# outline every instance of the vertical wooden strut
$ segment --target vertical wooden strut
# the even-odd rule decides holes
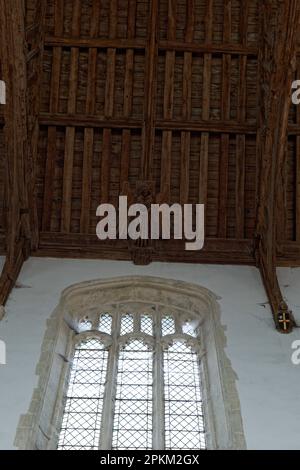
[[[144,119],[142,133],[142,152],[141,179],[144,180],[151,179],[151,163],[153,155],[153,151],[155,135],[155,131],[154,124],[155,118],[156,78],[157,57],[158,51],[157,31],[158,15],[158,0],[151,0],[150,9],[150,15],[148,23],[148,42],[146,54],[145,89]]]
[[[43,26],[46,4],[44,0],[39,0],[36,4],[36,11],[34,29],[35,33],[30,38],[31,52],[27,54],[26,32],[25,25],[25,6],[24,1],[10,2],[0,0],[0,53],[2,78],[6,84],[6,103],[3,107],[5,125],[4,129],[5,147],[5,198],[6,220],[6,259],[0,279],[0,305],[4,305],[16,281],[24,261],[28,257],[31,248],[36,248],[38,237],[37,217],[34,193],[35,181],[35,169],[38,139],[39,87],[39,79],[41,75],[41,58],[43,46]]]
[[[4,305],[18,275],[26,255],[30,236],[30,231],[28,197],[26,186],[26,171],[27,139],[26,94],[27,83],[26,74],[25,39],[25,32],[23,2],[9,2],[0,0],[0,18],[1,30],[0,45],[2,78],[6,84],[6,103],[3,107],[5,124],[4,130],[5,144],[5,179],[6,237],[6,260],[0,280],[0,305]]]
[[[35,33],[32,37],[27,39],[31,52],[35,52],[34,56],[29,61],[27,57],[27,117],[28,153],[27,164],[28,168],[29,184],[27,189],[29,200],[29,214],[31,230],[31,248],[34,252],[38,247],[39,235],[39,228],[35,189],[38,148],[39,135],[40,92],[42,73],[42,66],[44,44],[45,28],[45,23],[47,4],[47,0],[37,0],[34,18]]]
[[[260,177],[258,189],[256,235],[257,239],[256,258],[268,296],[277,329],[284,333],[291,332],[293,325],[293,319],[283,299],[276,273],[276,225],[282,223],[278,216],[279,196],[282,192],[277,190],[280,183],[280,175],[283,171],[285,160],[285,149],[287,138],[287,130],[292,78],[295,66],[296,48],[296,40],[299,18],[299,8],[297,0],[265,0],[260,3],[261,31],[259,57],[259,85],[260,93],[258,101],[260,105],[257,141],[258,171]]]

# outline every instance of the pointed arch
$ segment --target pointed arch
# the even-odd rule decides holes
[[[246,447],[236,383],[237,378],[225,353],[226,339],[220,319],[220,310],[216,295],[203,287],[185,282],[157,277],[139,276],[129,276],[116,278],[90,281],[72,285],[63,291],[59,304],[48,321],[47,329],[42,347],[42,352],[36,371],[39,377],[38,387],[34,391],[29,412],[21,417],[14,445],[21,449],[55,449],[59,430],[58,426],[63,412],[63,398],[66,393],[67,382],[74,345],[77,335],[90,335],[81,329],[84,322],[90,323],[91,333],[109,346],[110,337],[107,333],[99,331],[99,318],[109,313],[112,318],[112,329],[116,328],[119,314],[150,315],[158,311],[160,320],[171,313],[174,319],[175,331],[171,334],[162,335],[161,341],[167,348],[175,339],[184,342],[201,356],[201,376],[203,388],[203,405],[205,417],[207,447],[213,449],[242,449]],[[134,319],[132,333],[125,333],[121,340],[125,342],[132,337],[143,339],[148,342],[152,340],[150,335],[142,331],[140,322]],[[188,333],[187,321],[198,331],[196,337]],[[159,327],[155,321],[154,330]],[[158,379],[154,373],[154,382]],[[158,422],[152,425],[159,426]]]

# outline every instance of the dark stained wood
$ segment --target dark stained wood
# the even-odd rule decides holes
[[[155,134],[154,123],[155,115],[156,93],[156,78],[157,56],[158,52],[157,37],[158,7],[158,0],[150,0],[150,14],[148,24],[148,36],[146,52],[145,88],[144,89],[144,120],[142,132],[142,152],[141,175],[141,179],[144,180],[150,179],[152,163],[153,150]]]
[[[144,40],[134,39],[127,39],[99,38],[83,38],[51,37],[46,37],[45,42],[45,46],[58,47],[68,47],[89,48],[93,48],[104,49],[108,48],[129,49],[133,49],[142,50],[146,48],[146,43]]]
[[[298,135],[296,142],[296,203],[296,240],[299,244],[300,242],[300,138]]]
[[[61,114],[41,113],[39,121],[40,125],[45,126],[64,126],[85,127],[108,128],[113,128],[120,129],[124,128],[129,129],[137,129],[142,127],[142,120],[132,119],[113,119],[101,120],[95,116],[90,116],[78,114]],[[253,126],[250,132],[254,133]]]
[[[164,120],[172,120],[173,116],[174,92],[175,55],[175,51],[167,51],[165,58],[165,72],[164,91],[163,114]],[[167,197],[170,197],[171,160],[172,136],[172,131],[164,131],[162,135],[162,154],[161,177],[161,190],[167,189]],[[176,40],[176,0],[168,0],[168,40]]]
[[[189,252],[184,250],[184,243],[180,241],[175,241],[172,245],[167,242],[162,242],[158,245],[153,253],[153,261],[187,262],[194,263],[212,263],[229,264],[231,259],[235,264],[248,265],[254,265],[254,259],[253,255],[254,251],[253,240],[207,239],[204,250],[196,252]],[[56,234],[43,231],[40,235],[40,247],[34,256],[61,256],[69,258],[119,259],[122,260],[131,260],[131,255],[128,250],[128,244],[126,240],[108,241],[102,242],[100,246],[96,235],[69,234]]]
[[[284,2],[277,2],[278,8],[274,22],[274,2],[266,0],[261,3],[260,13],[261,17],[260,62],[259,78],[260,82],[260,92],[259,101],[261,105],[259,122],[257,153],[259,160],[259,173],[260,179],[256,229],[258,244],[256,252],[257,260],[272,310],[276,326],[281,332],[290,332],[292,328],[292,322],[287,331],[281,331],[278,316],[284,302],[276,274],[276,212],[278,205],[276,194],[277,187],[280,183],[280,177],[285,161],[285,153],[291,85],[295,63],[296,47],[296,36],[299,19],[299,6],[297,1],[291,0]]]
[[[300,223],[300,111],[293,109],[287,125],[287,84],[290,79],[293,46],[297,48],[293,12],[295,1],[267,0],[260,2],[241,1],[185,0],[107,2],[74,0],[66,9],[59,0],[48,2],[37,0],[34,4],[33,23],[24,27],[22,67],[25,71],[23,84],[28,99],[24,110],[23,100],[17,114],[26,116],[13,124],[18,135],[17,146],[24,149],[22,160],[9,175],[7,188],[18,185],[18,195],[6,192],[5,213],[0,205],[0,254],[9,240],[8,250],[14,250],[14,259],[19,261],[28,255],[30,246],[40,255],[134,260],[139,262],[162,261],[252,264],[256,262],[260,268],[273,310],[278,310],[282,299],[275,273],[275,265],[299,265]],[[99,243],[95,238],[95,202],[110,202],[130,186],[134,188],[138,182],[152,187],[160,202],[201,202],[205,204],[206,226],[205,249],[198,253],[187,253],[177,241],[156,244]],[[4,238],[5,219],[9,219],[14,212],[13,235]],[[8,286],[10,278],[18,269],[7,270],[1,285]],[[1,108],[0,113],[0,152],[3,147],[1,130],[6,120]],[[47,3],[46,26],[42,27],[41,5]],[[261,18],[264,26],[259,37],[258,26]],[[47,31],[46,47],[43,53],[43,35]],[[43,55],[42,83],[39,67]],[[0,186],[3,180],[3,171],[0,164]],[[38,223],[43,231],[39,242]],[[25,137],[21,144],[19,137],[22,132]],[[288,147],[285,139],[289,131]],[[268,181],[268,194],[264,182]]]
[[[245,234],[245,170],[245,136],[239,134],[236,138],[236,189],[236,202],[235,200],[236,208],[236,238],[243,238]]]
[[[59,46],[53,48],[53,53],[52,68],[50,90],[50,113],[57,113],[59,109],[59,102],[60,80],[61,62],[62,52],[62,48]],[[55,0],[54,8],[55,16],[55,35],[61,35],[63,30],[63,16],[60,9],[60,0]]]
[[[90,224],[90,213],[91,195],[92,173],[93,149],[94,137],[94,133],[93,129],[85,129],[84,138],[83,166],[82,187],[82,201],[81,208],[80,231],[82,233],[88,233]]]
[[[190,147],[190,132],[183,132],[181,135],[181,159],[180,182],[180,204],[187,204],[189,199],[189,169]]]
[[[200,154],[199,171],[199,203],[204,204],[205,208],[205,221],[207,221],[207,202],[208,180],[208,162],[209,140],[209,132],[202,132],[201,135]],[[203,60],[203,79],[202,102],[202,118],[204,123],[208,122],[210,117],[211,87],[211,77],[212,55],[209,53],[205,53]],[[208,0],[206,7],[205,37],[206,45],[212,41],[213,13],[213,0]],[[205,233],[207,230],[205,222]]]
[[[200,170],[199,179],[199,203],[204,204],[206,209],[207,203],[207,193],[208,183],[207,179],[208,173],[208,155],[209,137],[209,133],[203,133],[201,136],[200,157],[200,161],[199,166]]]
[[[83,167],[82,172],[82,195],[81,204],[80,227],[80,233],[89,233],[90,223],[91,195],[92,187],[92,168],[94,144],[94,128],[85,128],[84,133]],[[97,55],[98,53],[97,48],[90,48],[88,58],[88,78],[86,104],[86,115],[95,115],[95,101],[96,81]],[[90,31],[91,38],[97,37],[99,29],[100,15],[100,4],[97,0],[93,0],[92,9],[92,13]]]
[[[37,103],[32,92],[38,81],[33,79],[33,74],[27,74],[28,60],[26,46],[26,36],[23,7],[22,2],[7,2],[0,0],[0,40],[1,78],[6,82],[6,103],[3,107],[4,129],[4,158],[6,226],[6,259],[0,279],[0,305],[4,305],[21,269],[23,262],[29,256],[31,239],[37,240],[37,227],[35,226],[34,197],[30,194],[34,187],[34,169],[37,133],[36,124]],[[34,47],[41,48],[39,26],[36,30],[36,43]],[[42,8],[42,3],[38,2],[38,7]],[[28,94],[28,77],[30,86]],[[30,70],[34,70],[33,66]]]
[[[171,121],[163,120],[159,120],[155,122],[155,127],[162,130],[166,129],[175,130],[188,130],[198,132],[204,131],[205,132],[217,133],[240,134],[249,134],[256,135],[256,126],[251,125],[247,124],[232,123],[228,121],[206,121],[202,120],[184,121],[174,119]]]
[[[63,198],[62,203],[61,226],[61,232],[70,232],[71,215],[72,193],[73,171],[74,148],[75,142],[75,127],[67,127],[65,137],[64,167],[63,174]]]
[[[236,209],[235,213],[236,219],[236,238],[243,238],[245,234],[245,183],[246,141],[245,135],[236,135],[236,166],[235,205]],[[238,107],[237,114],[238,122],[244,123],[246,118],[246,109],[247,89],[246,85],[247,75],[247,56],[243,56],[239,58],[239,76],[238,99]],[[246,44],[247,38],[245,20],[241,20],[241,29],[240,33],[243,43]],[[248,1],[244,0],[243,6],[247,12]]]
[[[296,205],[295,212],[296,212],[295,217],[295,238],[298,243],[300,242],[300,134],[296,138],[296,149],[295,176],[296,181],[295,182],[295,207]],[[300,107],[297,105],[296,116],[297,125],[300,129]],[[300,63],[297,63],[297,77],[299,77],[300,71]],[[282,233],[281,240],[285,238]],[[282,198],[285,199],[285,193]],[[299,259],[300,261],[300,256]]]
[[[53,187],[54,173],[56,154],[56,127],[52,126],[48,128],[48,139],[46,164],[45,173],[44,193],[43,202],[42,228],[43,232],[44,231],[50,230],[51,218],[52,203],[53,197]]]
[[[56,127],[50,125],[48,128],[47,159],[46,158],[45,174],[44,193],[43,202],[42,225],[42,230],[50,230],[51,226],[51,216],[53,196],[53,185],[55,164],[56,152]],[[52,68],[50,88],[50,103],[49,107],[50,113],[58,113],[59,109],[60,81],[62,51],[62,47],[54,47],[53,52]],[[63,29],[63,15],[61,15],[59,0],[55,0],[55,34],[61,34]]]
[[[109,160],[111,152],[111,129],[104,129],[103,132],[102,156],[101,163],[101,198],[100,196],[101,203],[109,203],[109,173],[110,169]]]
[[[189,200],[189,181],[190,159],[191,132],[181,132],[181,167],[180,190],[180,204],[186,204]],[[183,77],[183,106],[182,113],[183,119],[190,120],[192,111],[191,107],[192,91],[192,62],[193,60],[191,52],[184,52]],[[195,16],[194,14],[195,4],[194,0],[189,0],[187,3],[185,38],[186,43],[193,41],[194,31]]]
[[[219,165],[219,201],[218,224],[218,236],[221,238],[226,238],[227,234],[227,210],[228,188],[228,176],[229,154],[229,134],[222,134],[221,137],[220,160]],[[231,56],[227,54],[223,55],[222,70],[222,86],[221,109],[221,115],[223,120],[226,121],[230,119],[230,88],[231,66]],[[231,0],[224,0],[224,14],[223,37],[223,41],[226,43],[230,42],[231,34]]]
[[[248,24],[248,17],[250,2],[250,0],[241,0],[241,11],[242,13],[240,17],[240,38],[243,46],[247,46],[247,42]]]
[[[109,48],[144,50],[148,45],[144,40],[136,39],[121,39],[99,38],[95,39],[87,38],[48,37],[45,38],[45,46],[58,47],[62,46],[67,47],[94,48],[103,49]],[[185,51],[197,54],[209,53],[216,54],[224,53],[236,55],[245,55],[251,57],[256,57],[258,53],[258,49],[254,47],[247,47],[237,44],[216,44],[208,43],[204,45],[193,43],[186,43],[178,41],[163,40],[158,42],[158,46],[160,50],[171,51]]]
[[[67,127],[66,131],[64,160],[63,179],[63,193],[61,217],[61,232],[70,232],[71,216],[72,192],[73,174],[74,147],[75,143],[75,127]],[[69,84],[68,107],[68,113],[72,114],[76,113],[76,102],[78,82],[78,72],[79,48],[71,47],[70,72]],[[72,21],[71,34],[76,37],[80,35],[80,24],[81,0],[75,0],[73,6]]]
[[[300,243],[295,241],[291,242],[284,241],[286,242],[278,242],[277,247],[277,261],[276,259],[277,266],[290,267],[300,267]]]
[[[248,124],[240,124],[236,122],[215,121],[201,120],[185,121],[177,119],[171,120],[153,120],[153,124],[157,129],[164,130],[188,130],[198,132],[228,133],[235,134],[244,134],[255,135],[257,130],[256,125]],[[77,114],[77,115],[41,113],[39,121],[40,125],[53,126],[65,126],[88,127],[111,128],[117,128],[138,129],[142,127],[144,121],[135,119],[115,119],[99,120],[99,118],[95,117]]]
[[[36,2],[36,9],[34,17],[34,28],[31,29],[30,42],[29,46],[35,54],[27,54],[27,135],[28,141],[27,170],[28,174],[27,178],[28,184],[27,188],[28,194],[30,228],[31,234],[30,238],[31,250],[35,250],[38,246],[39,226],[35,188],[38,152],[39,130],[40,94],[40,90],[42,74],[42,64],[44,40],[45,21],[46,11],[46,0],[40,0]],[[27,37],[27,43],[30,41]]]
[[[134,59],[134,49],[129,49],[126,51],[125,74],[124,91],[123,112],[124,118],[127,120],[132,115],[133,89]],[[131,134],[128,129],[124,129],[122,133],[122,148],[120,162],[120,190],[121,192],[125,182],[128,181],[129,171],[129,164],[131,140]],[[128,10],[127,33],[127,38],[130,39],[134,38],[135,34],[136,8],[136,0],[129,0]]]
[[[228,181],[228,165],[229,143],[229,134],[222,134],[221,139],[220,159],[219,172],[219,206],[218,219],[218,237],[222,238],[226,238],[227,230],[227,203]]]
[[[24,262],[27,256],[24,252],[23,247],[23,240],[16,246],[16,256],[12,265],[7,258],[0,276],[0,306],[4,306],[8,299],[11,291],[13,288],[21,270]]]

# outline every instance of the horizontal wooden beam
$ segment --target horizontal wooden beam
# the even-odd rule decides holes
[[[142,120],[130,119],[131,118],[121,119],[103,119],[100,117],[83,115],[79,115],[71,114],[73,115],[61,114],[41,113],[39,119],[40,125],[52,126],[77,127],[109,128],[124,129],[137,129],[141,128],[143,123]]]
[[[40,125],[53,126],[93,127],[97,128],[138,129],[143,126],[143,121],[141,120],[127,118],[125,119],[102,119],[101,117],[81,115],[75,115],[42,113],[39,118]],[[256,126],[251,124],[240,124],[236,122],[224,121],[205,121],[199,120],[195,121],[179,120],[159,120],[154,122],[154,127],[158,130],[163,130],[205,132],[240,134],[246,134],[255,135],[256,131]]]
[[[81,38],[59,37],[45,37],[45,47],[49,46],[52,47],[89,48],[95,48],[104,49],[108,48],[125,49],[144,49],[146,46],[146,42],[143,40],[135,39],[97,38],[86,38],[88,39]]]
[[[146,48],[146,41],[138,39],[95,38],[88,38],[52,37],[48,36],[45,40],[45,47],[64,47],[93,48],[104,49],[108,48],[125,49],[133,49],[142,50]],[[194,54],[202,54],[206,53],[217,54],[246,55],[252,57],[256,57],[258,53],[258,49],[255,47],[247,47],[237,44],[219,44],[219,45],[207,43],[203,44],[167,40],[167,41],[158,41],[158,50],[165,51],[191,52]]]
[[[195,42],[193,43],[174,41],[167,40],[169,41],[161,41],[157,44],[160,50],[168,50],[182,52],[191,52],[194,54],[202,54],[206,53],[217,54],[245,55],[255,57],[258,55],[258,48],[254,47],[246,47],[242,45],[236,44],[228,44],[224,43],[216,45],[216,44],[207,43],[199,44]]]
[[[256,134],[257,129],[255,125],[247,124],[240,124],[236,122],[224,121],[206,121],[197,119],[197,121],[189,121],[169,120],[171,121],[163,120],[159,120],[155,122],[156,129],[165,130],[180,130],[205,132],[222,133],[245,134]]]
[[[276,266],[287,266],[300,267],[300,243],[292,241],[291,242],[287,241],[277,243],[277,253]]]
[[[177,262],[223,264],[255,265],[253,240],[217,239],[207,238],[203,250],[195,252],[186,251],[184,245],[184,241],[158,241],[155,245],[153,257],[153,261],[164,261]],[[106,241],[99,241],[95,235],[79,234],[67,234],[48,232],[42,232],[40,235],[40,242],[38,250],[32,255],[37,256],[44,256],[70,258],[85,258],[100,259],[131,260],[131,256],[128,250],[128,243],[126,240]]]

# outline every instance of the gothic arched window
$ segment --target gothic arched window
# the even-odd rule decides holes
[[[58,445],[58,449],[68,450],[81,449],[206,449],[205,430],[201,389],[201,367],[199,341],[197,329],[193,327],[193,320],[178,314],[162,315],[157,307],[146,314],[141,305],[141,312],[130,313],[122,310],[112,315],[105,312],[91,319],[86,317],[79,322],[79,334],[75,336],[74,355],[65,400],[64,410]]]
[[[200,286],[179,281],[143,276],[128,277],[86,282],[67,288],[62,294],[59,304],[49,320],[37,369],[39,377],[38,387],[34,391],[28,414],[21,417],[14,445],[21,449],[168,449],[244,449],[245,443],[239,401],[235,383],[236,377],[224,350],[226,339],[220,320],[220,311],[215,295]]]

